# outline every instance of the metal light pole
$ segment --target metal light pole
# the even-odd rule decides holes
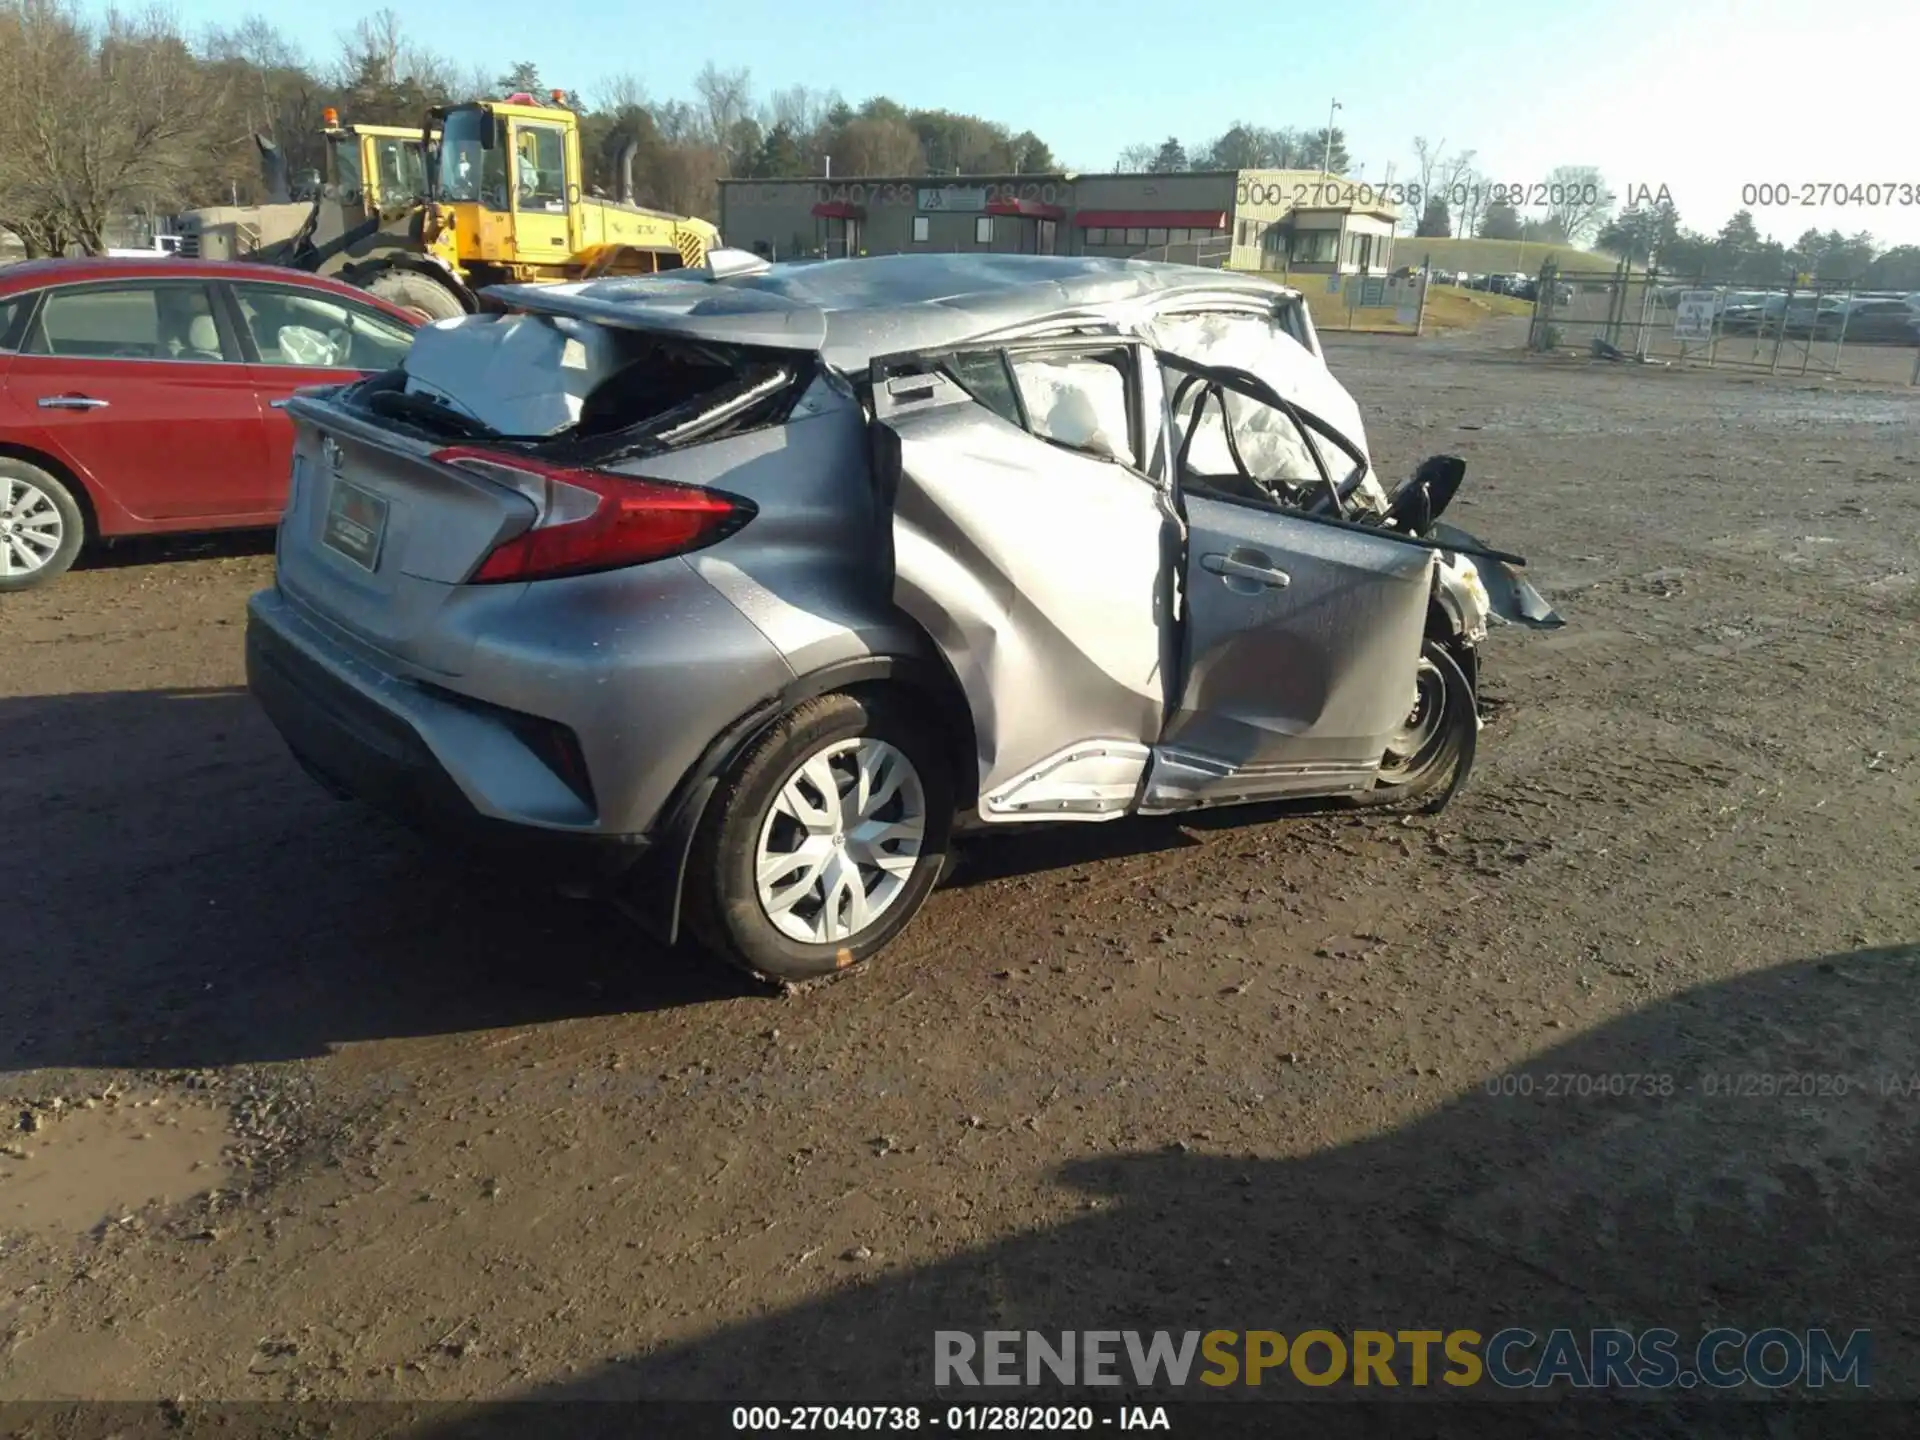
[[[1342,107],[1336,97],[1330,104],[1329,118],[1323,151],[1323,175],[1330,175],[1330,162],[1331,148],[1333,141],[1333,128],[1334,114]]]

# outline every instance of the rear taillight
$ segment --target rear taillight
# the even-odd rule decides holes
[[[559,466],[482,448],[452,447],[433,453],[432,460],[473,472],[517,490],[542,495],[541,517],[532,528],[494,547],[468,579],[475,584],[533,581],[623,568],[694,551],[733,534],[756,513],[750,501],[708,489],[596,470]]]

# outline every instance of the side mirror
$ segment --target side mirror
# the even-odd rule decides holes
[[[1387,518],[1395,527],[1413,535],[1422,535],[1442,514],[1456,494],[1464,478],[1466,462],[1457,456],[1435,455],[1422,462],[1412,477],[1397,490],[1392,498]]]

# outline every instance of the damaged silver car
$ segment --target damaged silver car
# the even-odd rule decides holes
[[[805,980],[863,961],[901,932],[936,883],[954,835],[1313,795],[1443,805],[1469,773],[1478,733],[1476,655],[1490,623],[1560,624],[1502,554],[1438,521],[1465,474],[1462,461],[1437,456],[1389,494],[1372,472],[1358,409],[1329,371],[1299,294],[1260,279],[1186,267],[1088,258],[924,255],[781,266],[718,251],[704,270],[491,291],[499,310],[428,326],[399,370],[291,403],[299,437],[274,586],[250,601],[249,684],[297,757],[322,784],[580,892],[614,895],[673,942],[685,927],[710,950],[764,977]]]

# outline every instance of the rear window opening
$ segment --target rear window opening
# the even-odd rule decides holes
[[[481,315],[451,326],[422,330],[403,366],[371,378],[343,393],[343,402],[426,439],[479,441],[582,463],[599,463],[701,443],[783,422],[815,375],[816,359],[809,355],[689,341],[670,336],[539,317]]]

